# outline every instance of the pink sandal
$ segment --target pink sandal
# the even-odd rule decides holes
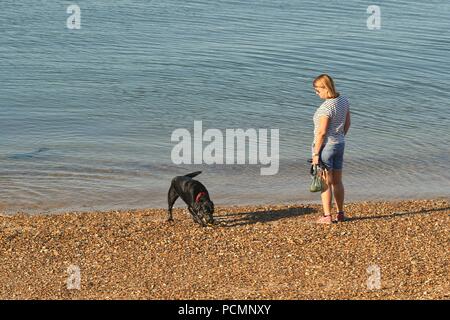
[[[316,223],[319,224],[332,224],[332,219],[331,215],[325,215],[321,217],[316,220]]]

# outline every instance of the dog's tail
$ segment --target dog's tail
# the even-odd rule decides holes
[[[185,175],[185,177],[189,177],[192,178],[202,173],[202,171],[195,171],[197,172],[193,172]]]

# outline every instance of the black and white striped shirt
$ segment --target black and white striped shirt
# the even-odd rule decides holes
[[[340,96],[332,99],[326,99],[322,104],[316,111],[313,118],[314,124],[314,144],[315,142],[316,136],[319,129],[320,117],[327,116],[330,120],[328,128],[324,142],[324,144],[336,144],[341,143],[345,141],[344,134],[344,127],[346,119],[347,114],[350,108],[349,103],[347,97]]]

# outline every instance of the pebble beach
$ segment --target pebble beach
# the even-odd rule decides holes
[[[174,223],[166,222],[166,211],[162,209],[148,209],[101,212],[72,212],[52,215],[0,214],[0,299],[267,299],[450,299],[449,265],[450,215],[450,203],[448,198],[383,202],[362,202],[346,204],[347,221],[330,225],[318,225],[314,223],[321,212],[321,206],[316,204],[281,204],[277,205],[216,207],[214,226],[202,228],[194,223],[184,208],[174,209]]]

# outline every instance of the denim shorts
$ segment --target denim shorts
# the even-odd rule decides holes
[[[329,168],[327,169],[342,170],[343,168],[343,160],[345,146],[345,142],[337,144],[325,144],[325,146],[321,148],[320,154],[320,158],[324,164]]]

